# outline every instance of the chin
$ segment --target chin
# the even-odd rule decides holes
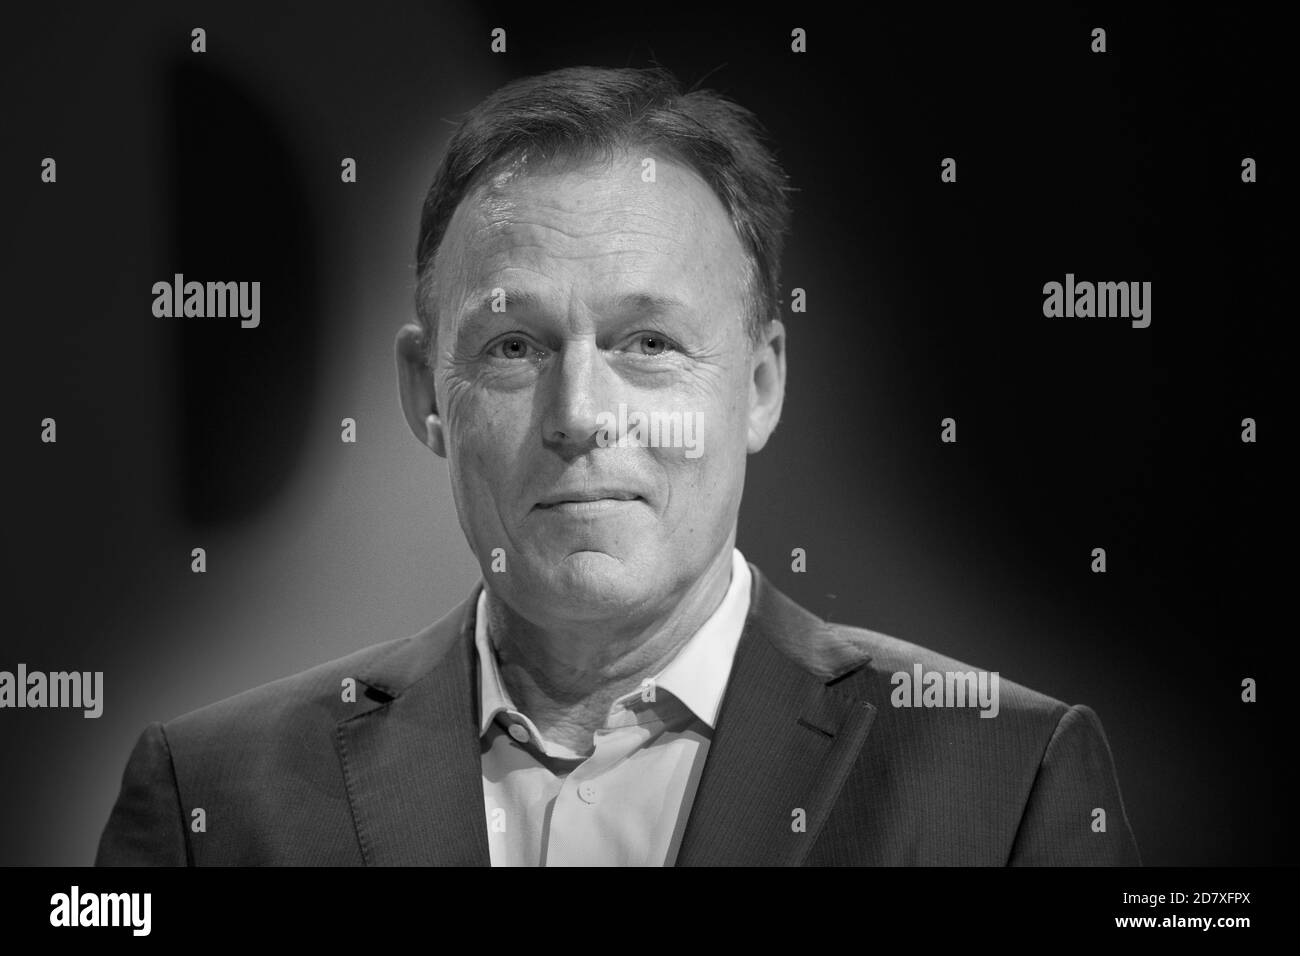
[[[538,597],[571,605],[571,612],[584,616],[580,611],[602,612],[620,609],[644,600],[648,578],[640,561],[634,564],[626,558],[599,551],[585,550],[570,553],[541,567],[538,572],[539,585],[547,592]]]

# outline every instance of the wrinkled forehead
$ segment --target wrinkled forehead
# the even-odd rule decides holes
[[[575,296],[596,307],[605,299],[626,300],[629,296],[652,295],[675,299],[714,319],[734,319],[744,313],[751,266],[725,208],[708,184],[694,170],[672,158],[633,148],[596,158],[512,161],[483,176],[457,208],[440,245],[433,274],[441,333],[456,327],[459,317],[497,289],[515,289],[535,303],[551,299],[556,309]]]

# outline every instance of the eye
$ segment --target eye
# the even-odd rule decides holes
[[[511,361],[525,360],[531,358],[530,351],[541,354],[526,339],[520,336],[515,335],[503,338],[492,344],[487,351],[489,355]]]
[[[639,335],[633,340],[634,350],[641,354],[652,356],[662,355],[667,352],[676,350],[676,345],[669,339],[664,336],[654,333],[644,333]]]

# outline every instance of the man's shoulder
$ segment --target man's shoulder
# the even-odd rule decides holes
[[[869,629],[844,625],[829,625],[838,632],[837,637],[840,642],[851,645],[870,656],[870,666],[879,680],[887,680],[892,699],[901,699],[904,688],[916,692],[924,693],[928,684],[937,690],[941,682],[945,695],[949,686],[970,687],[972,674],[977,688],[982,679],[987,687],[997,686],[1000,712],[1036,715],[1055,723],[1071,708],[1065,702],[1012,680],[1003,678],[999,670],[969,663],[928,647]]]
[[[463,631],[468,599],[436,622],[418,632],[359,648],[355,651],[198,708],[162,723],[163,729],[173,747],[179,740],[192,744],[215,740],[234,741],[255,740],[269,735],[334,725],[359,713],[358,703],[388,700],[435,668]]]
[[[827,859],[858,860],[847,848],[856,847],[868,858],[899,864],[1132,864],[1140,861],[1120,794],[1112,755],[1098,715],[1086,705],[1072,705],[1001,676],[997,670],[978,667],[921,645],[857,626],[827,625],[838,641],[870,657],[870,661],[844,681],[855,681],[854,693],[876,708],[864,755],[846,781],[844,800],[872,808],[843,814],[827,832]],[[1113,820],[1110,832],[1093,830],[1099,807]],[[884,825],[854,821],[888,820]]]
[[[771,654],[751,640],[742,701],[765,692],[781,695],[818,716],[820,728],[835,714],[837,739],[856,740],[844,750],[851,759],[833,810],[818,841],[817,862],[939,865],[1136,862],[1138,858],[1119,792],[1113,758],[1099,719],[1089,707],[1067,703],[1012,680],[1002,680],[1001,667],[967,663],[981,654],[952,654],[865,627],[827,622],[792,600],[757,574],[751,626],[755,637],[774,647],[798,668],[773,666]],[[1116,821],[1105,838],[1092,829],[1099,807]],[[962,635],[949,631],[937,642],[958,646]]]
[[[761,629],[778,649],[806,671],[826,683],[853,682],[875,706],[907,706],[918,700],[939,719],[952,707],[927,705],[924,695],[927,684],[931,687],[931,701],[939,683],[944,694],[959,687],[963,692],[983,681],[988,694],[996,686],[1000,713],[1033,717],[1051,728],[1071,709],[1065,702],[1003,677],[998,669],[974,665],[931,648],[869,628],[825,621],[780,591],[759,574],[754,613],[762,622]]]
[[[350,695],[349,680],[355,682],[358,674],[366,671],[377,661],[404,650],[416,637],[411,635],[364,647],[352,653],[268,682],[198,708],[163,723],[168,735],[201,731],[205,728],[227,727],[235,723],[247,722],[262,727],[278,724],[290,719],[311,720],[315,717],[334,722],[344,716],[343,700]],[[357,695],[366,694],[367,686],[354,684]]]

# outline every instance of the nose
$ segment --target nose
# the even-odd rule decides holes
[[[615,387],[614,373],[592,337],[566,341],[561,351],[560,360],[549,369],[540,390],[544,404],[542,419],[543,443],[570,449],[585,449],[594,445],[596,433],[601,429],[600,413],[610,410],[609,400]]]

